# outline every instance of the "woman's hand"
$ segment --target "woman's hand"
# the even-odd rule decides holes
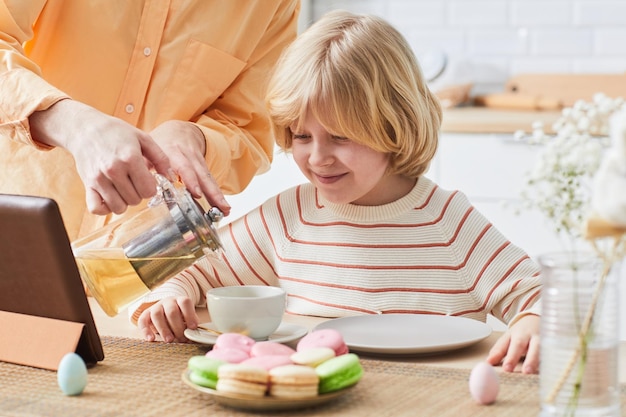
[[[84,185],[87,208],[92,213],[102,215],[110,213],[122,214],[130,205],[139,204],[142,200],[153,196],[156,192],[156,180],[151,172],[151,168],[162,174],[167,175],[170,165],[166,154],[148,134],[118,118],[110,116],[82,103],[66,98],[56,103],[47,110],[34,112],[29,118],[32,136],[36,141],[52,146],[62,147],[71,153],[75,161],[77,171]]]
[[[182,181],[193,196],[198,199],[204,195],[210,204],[219,208],[225,216],[229,214],[231,208],[215,180],[211,174],[205,159],[206,143],[204,136],[199,128],[190,122],[172,120],[163,123],[149,133],[168,156],[173,171],[180,176]]]
[[[519,362],[523,359],[522,372],[527,374],[538,373],[539,369],[539,353],[540,339],[539,335],[540,321],[540,317],[535,315],[527,315],[521,318],[500,337],[491,349],[488,355],[487,360],[490,364],[495,365],[502,364],[502,369],[507,372],[513,372]]]

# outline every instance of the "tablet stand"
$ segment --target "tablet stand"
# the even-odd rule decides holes
[[[56,371],[61,360],[64,355],[76,351],[85,324],[24,314],[0,311],[0,361],[52,370]]]

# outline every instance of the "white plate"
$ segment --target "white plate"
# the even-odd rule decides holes
[[[383,314],[381,315],[368,315],[347,317],[330,320],[317,325],[314,330],[324,328],[332,328],[341,332],[346,343],[351,350],[357,352],[387,354],[419,354],[443,352],[462,348],[476,343],[488,337],[492,332],[491,327],[483,322],[463,317],[405,314]]]
[[[267,340],[278,343],[287,343],[298,339],[304,336],[309,330],[305,327],[289,323],[281,323],[278,328]],[[201,329],[185,329],[184,334],[188,339],[198,343],[210,345],[214,345],[218,335],[217,330],[211,322],[198,325],[215,331],[215,333]]]
[[[314,397],[296,399],[278,398],[269,396],[259,397],[255,397],[221,392],[210,388],[197,385],[192,382],[189,378],[190,370],[186,369],[182,375],[182,379],[186,384],[195,389],[211,396],[217,403],[235,408],[252,411],[265,411],[292,410],[321,405],[347,393],[356,385],[337,391],[325,394],[318,395]]]

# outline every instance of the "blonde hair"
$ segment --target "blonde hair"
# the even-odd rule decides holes
[[[345,137],[390,156],[390,173],[416,178],[426,171],[436,151],[442,115],[440,104],[428,88],[414,54],[403,36],[387,22],[375,16],[357,15],[343,11],[334,11],[326,14],[303,33],[283,52],[270,81],[266,100],[277,145],[285,151],[290,151],[292,144],[291,124],[302,122],[307,110],[331,133]]]

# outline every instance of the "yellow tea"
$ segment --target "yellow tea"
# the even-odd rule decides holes
[[[107,315],[114,317],[121,310],[165,281],[170,275],[170,270],[178,270],[192,264],[196,259],[192,254],[181,256],[143,259],[127,258],[121,248],[110,248],[106,249],[93,249],[76,252],[75,257],[82,278],[92,294]],[[140,266],[143,276],[138,275],[137,270]],[[154,268],[146,269],[146,265],[150,266],[152,264]]]

